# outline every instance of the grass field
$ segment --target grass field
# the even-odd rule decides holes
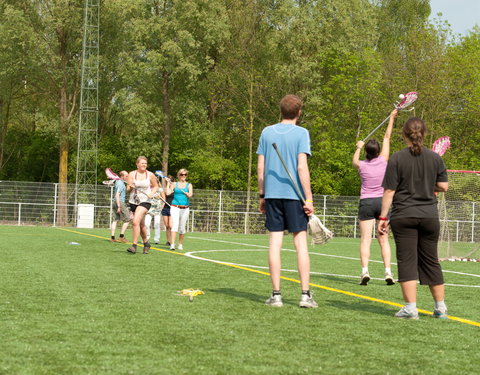
[[[263,305],[270,292],[270,282],[267,267],[267,235],[240,235],[188,233],[183,253],[173,253],[160,245],[148,255],[126,254],[127,245],[108,243],[108,230],[66,229],[2,226],[0,230],[0,374],[347,374],[479,374],[478,336],[480,331],[480,310],[479,305],[480,263],[448,262],[442,264],[445,271],[447,302],[452,319],[441,321],[422,313],[418,321],[397,320],[393,316],[402,300],[399,285],[387,286],[381,279],[384,270],[380,262],[372,262],[370,268],[373,279],[367,287],[358,285],[358,240],[336,238],[325,246],[312,248],[312,289],[320,306],[316,309],[300,309],[297,305],[299,297],[298,273],[283,271],[282,289],[285,305],[282,309]],[[295,254],[290,235],[284,244],[283,268],[295,271]],[[427,287],[419,287],[418,307],[430,311],[434,308]],[[187,297],[177,296],[175,292],[187,288],[197,288],[206,292],[190,303]],[[378,245],[373,245],[372,260],[380,260]],[[230,265],[212,262],[204,259],[236,264]]]

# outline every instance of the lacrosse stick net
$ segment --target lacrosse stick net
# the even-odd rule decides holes
[[[106,175],[109,180],[120,180],[120,177],[109,168],[106,168],[105,171]]]
[[[447,136],[446,136],[438,138],[433,144],[432,147],[432,151],[433,151],[441,156],[443,156],[445,153],[450,147],[451,143],[450,142],[450,138]]]
[[[333,233],[325,227],[325,226],[317,216],[313,214],[309,218],[308,227],[312,240],[312,244],[319,244],[319,245],[327,243],[333,237]],[[305,205],[305,200],[298,186],[294,180],[292,175],[279,151],[278,150],[277,146],[274,142],[272,145],[276,152],[291,182],[297,194],[301,200],[303,205]]]
[[[398,110],[401,111],[405,111],[407,107],[408,107],[417,100],[418,96],[417,92],[410,92],[406,94],[405,94],[403,99],[399,102],[395,103],[394,107]],[[390,117],[390,115],[389,115],[374,129],[363,139],[363,143],[364,142],[374,134]],[[410,111],[414,109],[414,107],[413,106],[412,108],[407,111]]]

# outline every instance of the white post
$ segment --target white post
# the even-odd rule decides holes
[[[326,195],[324,195],[323,198],[324,198],[323,207],[323,222],[325,225],[326,215]]]
[[[471,241],[473,244],[474,240],[474,236],[475,218],[475,202],[472,202],[472,220],[471,237]]]
[[[244,229],[244,234],[247,234],[248,218],[248,213],[246,210],[245,214]]]
[[[219,193],[219,202],[218,217],[218,221],[217,232],[220,233],[221,231],[221,227],[222,209],[222,205],[223,207],[222,200],[222,190],[220,190]]]
[[[19,207],[18,218],[18,226],[22,225],[21,224],[21,213],[22,203],[19,203]]]
[[[113,204],[113,195],[114,187],[113,185],[109,188],[111,189],[110,200],[110,213],[109,224],[109,228],[113,227],[112,226],[112,222]],[[122,224],[123,226],[123,223]]]
[[[459,222],[457,219],[456,224],[456,242],[460,241],[459,240]]]
[[[357,217],[355,217],[354,220],[354,238],[356,238],[357,226]]]
[[[57,226],[56,225],[57,208],[58,190],[58,183],[55,183],[54,196],[54,203],[53,214],[54,212],[53,219],[53,227]]]

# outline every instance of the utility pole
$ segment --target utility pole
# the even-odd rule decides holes
[[[85,0],[84,11],[83,44],[82,51],[81,82],[81,90],[79,112],[78,141],[76,175],[75,198],[75,204],[76,210],[79,203],[95,204],[96,198],[97,171],[98,127],[98,113],[99,109],[98,102],[99,58],[99,30],[100,0]]]

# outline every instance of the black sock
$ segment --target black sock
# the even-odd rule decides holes
[[[144,247],[151,247],[151,246],[149,242],[144,242]]]
[[[272,290],[272,296],[278,295],[282,295],[281,294],[280,290]]]
[[[110,239],[115,240],[115,236],[114,235],[110,237],[112,238]]]
[[[308,295],[308,297],[311,297],[310,290],[302,290],[302,295]]]
[[[124,234],[120,234],[120,236],[118,237],[123,238],[124,236]]]
[[[136,249],[137,249],[137,244],[132,244],[132,247]]]

